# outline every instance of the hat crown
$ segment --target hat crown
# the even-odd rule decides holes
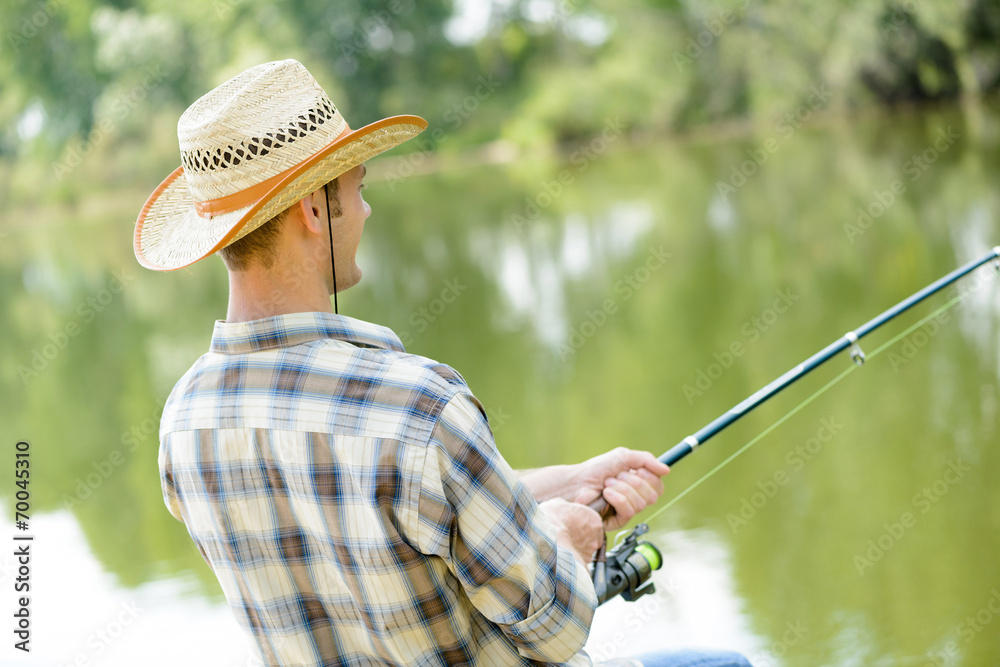
[[[290,59],[253,67],[209,92],[189,107],[178,121],[178,135],[182,164],[188,187],[195,202],[204,202],[235,194],[273,177],[298,164],[332,142],[348,128],[346,121],[317,82],[300,62]]]
[[[155,270],[172,270],[189,265],[244,237],[299,200],[373,157],[421,133],[427,126],[425,119],[408,115],[388,117],[353,131],[308,70],[293,59],[255,66],[199,98],[179,119],[178,130],[182,165],[165,178],[149,197],[136,219],[133,241],[136,257],[142,265]]]

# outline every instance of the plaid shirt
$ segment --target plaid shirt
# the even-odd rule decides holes
[[[300,313],[241,323],[217,322],[210,349],[178,382],[166,404],[161,422],[159,463],[164,500],[172,514],[183,523],[215,574],[240,624],[253,635],[262,657],[269,665],[508,665],[550,663],[592,664],[582,649],[597,601],[586,569],[554,541],[554,531],[530,494],[498,452],[482,408],[457,371],[407,352],[389,329],[329,313]]]

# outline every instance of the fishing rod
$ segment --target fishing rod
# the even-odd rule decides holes
[[[866,357],[859,344],[860,339],[926,299],[991,261],[1000,272],[1000,245],[984,256],[970,262],[939,279],[838,339],[765,386],[693,434],[688,436],[658,458],[662,463],[671,466],[686,457],[723,430],[784,389],[846,349],[850,348],[850,358],[859,366],[864,364]],[[603,544],[592,564],[592,576],[600,604],[620,594],[629,601],[656,591],[652,583],[646,583],[653,570],[659,569],[663,558],[655,545],[637,538],[648,531],[647,524],[639,524],[620,544],[607,553]],[[605,519],[614,515],[614,509],[601,497],[589,505]]]

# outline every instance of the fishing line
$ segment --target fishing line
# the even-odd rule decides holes
[[[930,284],[856,328],[848,332],[751,395],[698,431],[686,437],[658,458],[660,462],[672,466],[693,452],[724,429],[807,374],[846,350],[854,362],[835,377],[655,512],[649,518],[654,518],[668,509],[828,390],[865,362],[865,354],[859,344],[859,340],[911,308],[989,262],[1000,272],[1000,246],[996,246],[987,254],[969,262]],[[606,536],[591,565],[591,575],[599,605],[619,595],[627,601],[634,601],[645,595],[655,592],[655,585],[651,580],[652,573],[663,565],[662,555],[655,545],[640,538],[649,531],[648,524],[644,522],[617,535],[613,549],[608,549]],[[960,293],[930,314],[904,330],[874,350],[871,356],[876,356],[962,301],[969,291]],[[588,505],[605,520],[614,515],[614,509],[602,496]]]
[[[850,366],[743,446],[724,460],[661,508],[643,520],[648,522],[669,508],[770,433],[821,395],[860,367],[857,363]],[[970,292],[955,297],[929,315],[923,318],[871,352],[868,357],[874,357],[928,322],[939,316],[962,301]],[[621,534],[628,531],[620,531],[616,537],[616,542]]]
[[[332,225],[330,209],[330,201],[327,186],[327,184],[324,184],[324,194],[326,201],[326,205],[328,221],[328,226],[330,245],[331,262],[333,282],[333,287],[334,309],[335,314],[339,314],[337,299],[336,277],[332,229]]]

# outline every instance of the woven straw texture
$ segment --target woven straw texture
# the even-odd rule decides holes
[[[168,270],[184,267],[241,238],[315,190],[354,167],[420,133],[427,123],[417,116],[397,116],[351,131],[342,115],[308,71],[298,61],[288,60],[253,67],[205,95],[189,107],[177,124],[182,166],[168,177],[149,198],[135,225],[135,253],[140,263],[151,269]],[[214,206],[215,214],[199,213],[197,206]],[[238,208],[216,200],[238,198]]]

